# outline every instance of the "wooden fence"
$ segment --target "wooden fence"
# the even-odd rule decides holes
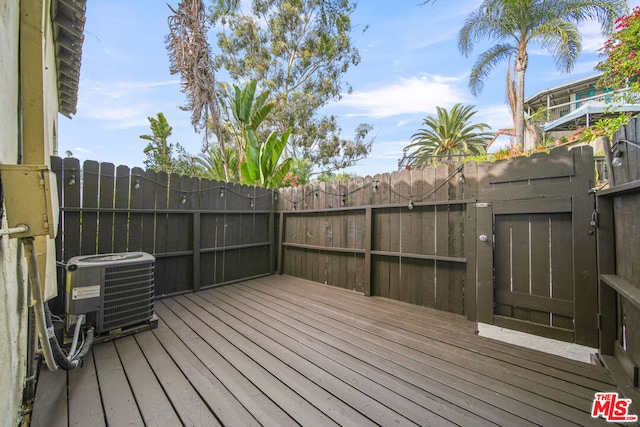
[[[320,183],[308,186],[281,190],[277,208],[281,211],[281,239],[283,250],[279,259],[281,272],[372,295],[382,296],[459,313],[464,311],[464,296],[462,287],[467,263],[465,244],[466,211],[474,196],[464,194],[465,187],[459,177],[471,180],[475,179],[471,171],[466,171],[459,165],[443,165],[439,167],[356,179],[346,182]]]
[[[599,300],[601,317],[600,348],[602,354],[614,356],[621,364],[635,387],[639,384],[640,346],[640,259],[637,252],[640,247],[640,229],[638,217],[640,209],[640,122],[637,118],[617,132],[610,144],[605,140],[605,151],[610,169],[609,187],[597,193],[598,228]],[[619,154],[620,165],[611,167],[611,146],[616,147],[613,151]],[[633,397],[640,399],[640,394]]]
[[[58,260],[67,261],[73,256],[128,251],[143,251],[156,255],[156,296],[171,295],[273,273],[276,263],[278,271],[370,295],[381,296],[465,315],[471,319],[597,347],[598,306],[594,216],[594,161],[591,147],[568,150],[562,148],[524,158],[493,163],[451,164],[355,179],[347,182],[320,183],[301,187],[271,190],[209,181],[89,161],[81,167],[77,159],[52,158],[52,167],[58,177],[62,216],[58,236]]]
[[[144,251],[156,256],[155,275],[155,296],[170,295],[273,273],[274,262],[274,192],[270,190],[150,171],[87,160],[82,167],[76,158],[52,158],[52,170],[57,174],[61,212],[61,219],[57,242],[57,260],[67,262],[72,256],[131,251]],[[57,310],[63,309],[61,299],[57,301]],[[58,283],[62,287],[65,281],[60,276]]]
[[[493,163],[444,165],[418,170],[410,170],[334,183],[324,183],[279,190],[280,233],[279,271],[370,295],[382,296],[465,315],[472,319],[589,345],[597,345],[597,284],[594,229],[590,227],[595,198],[589,193],[594,184],[595,167],[591,148],[583,147],[568,151],[562,148],[524,158]]]

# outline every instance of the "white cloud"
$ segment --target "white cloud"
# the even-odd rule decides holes
[[[460,77],[446,77],[430,75],[421,77],[401,78],[399,82],[368,91],[356,91],[349,95],[345,95],[338,105],[350,108],[354,111],[346,116],[360,116],[371,117],[379,119],[407,114],[426,114],[435,112],[435,106],[447,107],[458,102],[463,102],[468,96],[457,86],[464,79]]]
[[[483,106],[477,109],[477,113],[473,116],[472,121],[474,123],[486,123],[491,126],[491,130],[494,131],[505,128],[511,128],[513,125],[510,113],[506,104],[498,104],[494,105]]]
[[[140,94],[154,89],[160,87],[174,85],[179,85],[180,81],[176,79],[171,80],[149,81],[116,81],[112,82],[108,81],[91,81],[83,82],[83,89],[85,89],[85,94],[91,97],[123,98],[124,97],[134,98]]]
[[[597,53],[603,46],[606,38],[602,35],[600,23],[599,25],[597,22],[589,21],[580,25],[579,29],[582,36],[582,52],[585,53],[589,52],[592,53]]]
[[[387,141],[375,144],[374,149],[372,153],[372,158],[383,159],[396,159],[402,156],[403,148],[409,143],[406,141],[397,141]]]
[[[86,117],[107,122],[105,127],[108,129],[124,129],[143,126],[148,126],[149,123],[147,119],[150,111],[154,111],[158,108],[152,104],[136,104],[134,105],[122,106],[118,105],[87,109]]]
[[[102,122],[101,128],[109,130],[126,129],[138,127],[149,127],[147,117],[154,115],[158,112],[177,108],[172,102],[168,103],[165,99],[167,95],[161,88],[180,84],[179,80],[170,80],[144,81],[82,81],[79,96],[78,111],[77,118],[83,117]],[[174,88],[168,91],[173,92]]]

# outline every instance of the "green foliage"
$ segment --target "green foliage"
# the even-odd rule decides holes
[[[320,168],[334,170],[349,166],[368,155],[372,145],[359,138],[351,140],[340,138],[341,130],[334,116],[320,116],[319,110],[329,102],[340,98],[341,94],[352,89],[342,80],[349,67],[359,64],[359,54],[351,41],[351,17],[356,5],[351,0],[253,0],[249,6],[236,0],[216,0],[210,10],[210,19],[215,24],[222,24],[222,31],[216,36],[221,53],[215,57],[216,67],[224,67],[234,81],[256,80],[273,94],[277,101],[272,113],[264,119],[266,129],[284,131],[290,127],[293,131],[284,156],[307,159]]]
[[[630,85],[632,92],[640,92],[640,7],[636,7],[631,14],[619,17],[615,22],[615,31],[612,35],[605,43],[600,55],[607,57],[601,62],[595,67],[604,73],[599,83],[601,87],[612,88],[624,88]]]
[[[514,69],[516,76],[515,110],[514,115],[517,142],[524,142],[525,125],[524,118],[524,77],[528,64],[528,52],[529,44],[536,44],[552,54],[560,70],[569,72],[575,64],[582,47],[578,24],[589,19],[594,19],[603,24],[603,30],[609,29],[615,18],[626,9],[626,0],[550,0],[546,1],[538,0],[519,1],[507,0],[484,0],[478,9],[470,14],[458,35],[458,48],[467,58],[474,49],[476,42],[486,39],[496,43],[480,54],[471,71],[469,85],[472,93],[476,96],[481,93],[484,82],[499,63],[514,58]]]
[[[229,166],[228,173],[225,173],[225,166],[218,146],[212,146],[206,151],[194,159],[195,164],[201,168],[198,177],[219,181],[226,181],[228,175],[231,182],[235,183],[240,182],[240,174],[239,170],[240,162],[240,153],[236,147],[225,147],[226,151],[226,158]]]
[[[230,124],[239,150],[243,153],[247,150],[247,133],[250,129],[257,132],[261,124],[273,108],[275,104],[275,100],[268,100],[271,92],[267,90],[260,93],[256,98],[257,80],[253,79],[242,88],[233,84],[233,96],[227,99],[228,107],[231,111],[234,120]]]
[[[309,161],[305,159],[300,159],[294,158],[291,163],[290,174],[297,177],[297,184],[302,185],[309,183],[312,172],[313,165]]]
[[[622,113],[615,117],[608,117],[600,119],[596,123],[589,127],[584,129],[579,137],[579,141],[590,143],[594,141],[599,137],[605,136],[611,140],[612,140],[614,135],[619,129],[630,121],[631,117],[630,113]]]
[[[423,123],[426,127],[421,129],[412,136],[412,143],[405,147],[404,152],[410,151],[407,155],[407,164],[411,166],[423,167],[430,164],[437,163],[437,158],[441,156],[466,155],[478,155],[486,152],[486,146],[492,135],[490,132],[484,132],[491,127],[484,123],[470,124],[470,120],[476,113],[473,106],[465,106],[456,103],[449,111],[437,106],[437,117],[429,116],[424,119]]]
[[[278,163],[291,133],[290,129],[285,132],[280,138],[274,130],[269,136],[264,143],[260,144],[254,131],[250,129],[247,133],[248,138],[247,145],[246,159],[240,163],[240,172],[244,183],[269,188],[278,188],[289,171],[291,164],[290,158],[284,160],[280,163]]]
[[[479,163],[486,162],[489,160],[489,156],[487,153],[483,153],[485,154],[482,154],[466,156],[462,159],[462,163],[473,162]]]
[[[140,135],[140,138],[149,141],[143,151],[147,157],[144,163],[147,168],[159,172],[175,173],[188,175],[192,176],[198,173],[197,167],[194,163],[193,159],[180,144],[174,145],[168,142],[168,138],[172,133],[172,129],[163,113],[161,112],[157,114],[157,118],[149,117],[151,134]]]
[[[317,181],[322,182],[347,181],[357,177],[355,174],[347,173],[346,172],[334,173],[329,172],[327,173],[322,173],[317,177]]]

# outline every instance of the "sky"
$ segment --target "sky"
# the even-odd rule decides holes
[[[343,79],[353,87],[353,92],[326,106],[323,113],[336,115],[344,138],[353,139],[356,127],[361,123],[373,125],[374,148],[368,157],[345,171],[360,176],[396,171],[402,151],[410,142],[411,136],[423,127],[423,118],[436,113],[436,106],[450,108],[457,103],[475,106],[477,112],[472,121],[487,123],[493,132],[512,126],[505,100],[504,82],[507,70],[506,62],[497,67],[485,82],[483,91],[476,99],[468,88],[469,73],[478,55],[492,44],[486,42],[478,43],[467,59],[457,49],[457,34],[467,15],[481,5],[481,0],[441,0],[429,5],[420,5],[420,0],[360,0],[352,17],[354,28],[352,39],[361,56],[360,64],[349,69]],[[174,131],[168,142],[181,144],[191,154],[200,154],[203,136],[196,133],[190,123],[190,114],[180,109],[187,102],[178,77],[169,74],[169,58],[163,41],[168,32],[167,19],[170,13],[167,3],[154,0],[87,1],[85,32],[76,116],[71,119],[59,116],[59,155],[64,156],[68,150],[81,160],[94,160],[132,167],[144,167],[146,141],[138,136],[151,133],[148,118],[163,112]],[[597,23],[585,23],[581,27],[583,50],[572,72],[568,74],[557,69],[551,55],[537,46],[529,47],[529,66],[526,72],[525,97],[566,82],[597,74],[593,67],[599,62],[598,50],[605,43]],[[213,28],[210,32],[210,43],[215,51],[215,36]],[[219,81],[229,81],[221,70],[216,76]],[[640,5],[640,0],[631,0],[630,8]],[[168,4],[175,6],[179,0],[169,0]]]

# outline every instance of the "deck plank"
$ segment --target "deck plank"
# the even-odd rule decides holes
[[[542,384],[548,383],[550,376],[558,379],[563,383],[567,381],[581,385],[590,391],[613,385],[611,377],[603,368],[527,349],[511,346],[486,338],[468,340],[468,335],[456,333],[444,333],[426,326],[430,320],[419,322],[418,318],[406,335],[409,340],[431,340],[435,342],[443,342],[467,350],[473,350],[475,362],[485,362],[491,366],[499,362],[506,370],[510,366],[517,367],[524,376],[540,374],[539,379]],[[298,280],[296,287],[286,286],[282,287],[283,282],[273,282],[271,278],[265,278],[264,282],[273,287],[279,287],[292,295],[293,300],[302,302],[305,309],[314,310],[328,307],[338,316],[348,316],[350,311],[356,311],[363,316],[361,323],[366,328],[369,321],[381,325],[394,324],[387,315],[383,322],[371,313],[377,313],[380,307],[373,297],[371,301],[359,298],[355,301],[351,301],[356,295],[346,292],[340,298],[325,296],[321,289],[308,292],[319,286],[311,282]],[[506,347],[513,349],[505,354],[498,349]],[[535,358],[541,358],[544,362],[535,362]],[[261,282],[252,282],[253,286]]]
[[[105,416],[108,425],[114,426],[135,425],[143,425],[143,420],[141,416],[134,396],[130,388],[121,362],[114,345],[113,342],[99,344],[94,346],[93,351],[97,377],[100,388]]]
[[[92,426],[101,427],[106,425],[102,405],[93,356],[91,351],[84,359],[81,367],[68,372],[69,426],[80,427],[86,425],[86,420],[92,420]]]
[[[117,350],[129,382],[131,388],[136,398],[137,403],[146,426],[179,425],[180,420],[155,375],[137,344],[133,336],[129,336],[114,341]]]
[[[456,423],[482,425],[482,420],[463,411],[459,408],[447,408],[442,402],[429,396],[425,391],[400,380],[381,369],[366,363],[357,357],[330,346],[302,331],[311,329],[286,316],[280,316],[278,312],[260,308],[249,300],[242,301],[233,295],[227,299],[222,295],[214,295],[215,300],[228,303],[228,310],[235,312],[242,311],[243,306],[258,317],[271,316],[276,322],[261,323],[257,317],[246,322],[262,333],[282,343],[319,367],[339,378],[348,378],[349,382],[383,403],[385,400],[391,406],[396,407],[406,417],[414,416],[413,421],[419,423],[429,419],[444,425],[448,422]],[[225,295],[228,289],[218,289],[217,291]],[[203,298],[209,300],[213,295],[203,294]],[[314,335],[320,331],[313,331]]]
[[[553,421],[559,426],[563,421],[549,414],[542,413],[535,408],[514,402],[509,384],[490,380],[490,387],[483,383],[484,377],[465,371],[464,367],[435,359],[429,361],[430,357],[392,341],[379,345],[379,337],[368,337],[360,331],[350,332],[349,322],[334,323],[329,323],[325,329],[334,339],[325,340],[324,344],[336,346],[364,361],[368,361],[371,365],[383,367],[404,380],[423,388],[423,393],[434,393],[440,396],[446,396],[449,402],[461,408],[466,408],[493,423],[526,424],[528,419],[535,420],[537,415],[542,420]],[[520,415],[509,412],[502,408],[509,405],[520,409]],[[319,318],[314,317],[312,321],[308,321],[308,325],[316,324],[321,325]],[[322,335],[322,330],[317,330],[312,334],[317,337]],[[406,357],[413,352],[415,357]],[[482,422],[477,420],[474,424]],[[529,399],[535,396],[529,395]]]
[[[368,424],[372,421],[377,424],[388,425],[395,423],[408,423],[410,418],[415,424],[431,415],[411,402],[405,402],[402,396],[396,396],[388,390],[381,390],[370,379],[336,363],[331,363],[328,359],[322,360],[317,352],[308,350],[296,340],[271,329],[263,328],[264,324],[223,301],[223,296],[215,291],[196,296],[190,294],[189,299],[213,314],[217,313],[225,316],[225,320],[232,327],[245,335],[271,354],[275,359],[299,372],[304,372],[304,376],[347,405],[342,408],[351,419],[342,420],[335,418],[341,425],[348,421],[360,425]],[[305,399],[315,404],[318,396],[316,390],[303,388],[301,392],[307,392]],[[361,416],[354,416],[353,408],[370,408]],[[330,401],[331,406],[325,408],[332,411],[337,410],[335,403]],[[213,302],[206,297],[214,295]],[[384,400],[392,400],[392,405]],[[390,405],[395,411],[389,409]]]
[[[198,329],[200,335],[214,346],[227,360],[235,365],[241,363],[240,368],[251,381],[291,416],[303,425],[338,425],[321,411],[301,398],[291,387],[296,385],[295,381],[301,381],[289,367],[281,366],[273,372],[263,365],[264,361],[251,356],[252,352],[267,357],[265,353],[252,348],[252,343],[230,328],[220,324],[217,319],[194,307],[190,307],[207,321],[202,320],[177,301],[185,302],[185,297],[179,297],[166,302],[168,307],[189,324]],[[219,330],[229,335],[227,337],[219,333]],[[305,385],[312,387],[311,383]],[[228,338],[232,339],[231,343]]]
[[[50,371],[43,364],[38,380],[34,405],[31,417],[31,425],[36,427],[41,426],[61,427],[68,425],[67,398],[67,373],[64,371]]]
[[[32,419],[32,426],[67,425],[220,425],[274,426],[377,425],[555,425],[608,425],[604,419],[591,419],[590,411],[595,391],[619,391],[607,369],[476,336],[476,325],[462,316],[377,297],[365,297],[357,293],[288,276],[270,276],[157,301],[158,328],[94,346],[83,367],[71,372],[41,372]]]
[[[538,403],[548,410],[563,408],[568,402],[577,408],[567,408],[562,412],[574,422],[589,423],[589,419],[583,421],[583,414],[590,410],[594,392],[599,389],[585,390],[577,385],[569,385],[563,380],[555,382],[550,374],[552,368],[539,375],[539,383],[519,382],[519,378],[512,375],[519,366],[501,364],[498,360],[494,367],[490,366],[491,358],[478,358],[479,353],[462,354],[461,345],[473,349],[473,340],[479,338],[473,335],[463,342],[456,343],[453,349],[446,345],[446,336],[416,338],[413,331],[389,331],[383,326],[388,320],[367,319],[368,313],[379,313],[374,307],[367,307],[367,311],[358,311],[349,299],[349,293],[342,291],[340,301],[330,305],[313,303],[318,298],[316,292],[312,295],[297,281],[298,286],[280,288],[280,284],[267,281],[251,281],[251,286],[273,293],[279,288],[284,290],[286,294],[279,294],[277,298],[282,298],[300,305],[303,313],[313,316],[313,322],[324,322],[329,330],[335,331],[346,341],[357,342],[359,347],[377,346],[381,337],[387,340],[384,350],[396,348],[396,354],[387,355],[389,362],[402,361],[401,366],[412,366],[419,371],[419,364],[427,363],[440,370],[433,379],[446,384],[459,384],[458,390],[472,394],[477,397],[484,397],[502,408],[507,404],[532,420],[537,412],[542,417],[547,417],[545,413],[526,406]],[[349,323],[347,310],[352,310],[358,314],[353,323],[359,325],[355,332],[348,336],[349,330],[344,326]],[[548,399],[549,388],[543,388],[544,382],[554,384],[561,389],[555,395],[560,403],[560,408],[554,400]],[[574,394],[584,393],[581,399],[566,395],[568,389]],[[334,310],[333,306],[344,304],[346,308],[342,310]],[[501,376],[506,380],[502,384],[494,379]],[[612,386],[608,383],[597,383],[607,389]],[[329,321],[321,315],[332,313]],[[504,402],[500,403],[497,395],[502,395]],[[372,332],[375,338],[361,332]],[[268,283],[270,286],[261,286],[259,282]],[[527,391],[532,389],[538,392],[532,394]],[[295,293],[287,297],[286,293]],[[288,310],[295,310],[289,305]],[[516,384],[519,388],[514,387],[510,384]],[[532,351],[527,349],[523,354]],[[484,394],[481,389],[486,387]],[[477,386],[482,388],[472,390]],[[519,399],[520,404],[513,399]],[[311,283],[312,287],[319,286]],[[590,365],[583,364],[589,369]]]
[[[136,335],[135,339],[143,352],[168,397],[171,401],[183,424],[197,426],[221,426],[215,416],[209,409],[170,357],[164,350],[160,343],[150,330]]]
[[[235,421],[242,425],[251,426],[257,421],[260,425],[269,427],[290,426],[299,425],[264,394],[239,371],[232,364],[228,362],[176,315],[161,302],[156,305],[157,311],[161,316],[163,323],[154,333],[163,344],[172,357],[177,362],[193,384],[197,387],[206,387],[199,394],[211,396],[218,408],[219,418],[228,425],[233,425]]]

